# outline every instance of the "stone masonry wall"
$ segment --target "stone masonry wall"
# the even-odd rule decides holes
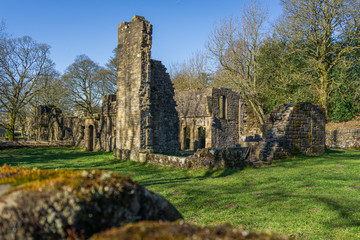
[[[152,120],[152,126],[145,129],[150,136],[148,138],[153,140],[147,144],[152,147],[153,152],[160,153],[176,153],[179,149],[178,135],[179,133],[179,125],[178,114],[175,108],[176,107],[176,103],[174,99],[174,89],[169,75],[166,71],[166,69],[160,61],[151,60],[151,77],[150,112]]]
[[[28,140],[43,141],[55,142],[56,141],[71,141],[75,145],[80,147],[84,146],[83,120],[78,118],[64,117],[61,110],[55,106],[51,105],[42,105],[37,108],[35,116],[27,121],[26,132],[26,136]]]
[[[175,95],[180,122],[180,130],[179,139],[182,150],[195,150],[202,147],[211,148],[221,148],[232,147],[239,143],[241,138],[246,132],[246,106],[239,93],[223,88],[219,89],[213,88],[208,88],[204,89],[196,89],[185,91],[177,91]],[[205,129],[205,144],[201,142],[201,138],[199,139],[201,129]]]
[[[244,114],[245,108],[245,103],[239,94],[229,89],[222,88],[220,89],[213,89],[211,105],[212,107],[213,122],[212,129],[212,141],[213,147],[222,148],[226,148],[231,147],[239,143],[241,138],[245,133],[246,129],[246,119],[245,121],[246,114]],[[221,102],[220,99],[223,95],[224,99],[224,110],[223,110],[225,114],[221,114],[222,107],[220,106]]]
[[[85,118],[85,148],[89,151],[98,151],[100,150],[109,152],[114,150],[116,146],[115,128],[116,120],[116,95],[107,95],[102,98],[102,110],[101,114],[94,114],[91,116]]]
[[[343,149],[360,148],[360,129],[353,129],[349,130],[330,130],[326,131],[326,148]]]
[[[175,98],[177,106],[176,109],[179,115],[179,138],[180,146],[182,150],[189,150],[193,151],[200,147],[199,140],[199,129],[200,127],[204,128],[205,132],[205,148],[212,148],[212,134],[211,132],[213,119],[211,113],[211,106],[207,105],[210,101],[212,94],[212,88],[206,88],[204,89],[196,89],[185,91],[175,91]],[[186,146],[186,132],[184,132],[188,130],[189,140],[188,146]]]
[[[247,157],[247,147],[234,147],[230,148],[219,149],[213,148],[198,149],[193,155],[187,156],[173,156],[159,154],[143,153],[140,154],[140,162],[146,162],[153,165],[162,166],[174,167],[182,169],[186,169],[213,168],[237,168],[242,169],[249,163],[246,161]]]
[[[150,105],[150,78],[149,74],[150,62],[151,40],[152,27],[150,23],[141,17],[134,16],[132,22],[124,22],[118,25],[118,46],[119,60],[117,90],[117,113],[116,130],[117,148],[114,153],[116,157],[124,159],[136,160],[140,150],[146,148],[146,132],[144,132],[145,127],[142,119],[146,118],[146,122],[151,126]]]
[[[249,144],[250,148],[252,148],[251,155],[251,161],[256,161],[271,162],[272,160],[291,156],[298,154],[313,155],[319,155],[325,152],[325,115],[319,106],[308,103],[299,102],[299,103],[286,104],[274,108],[274,109],[267,117],[266,125],[264,131],[264,139],[260,142],[253,145]]]
[[[177,136],[177,118],[175,110],[175,105],[172,99],[173,93],[173,88],[170,79],[161,63],[157,61],[151,60],[152,25],[142,17],[138,16],[134,16],[131,22],[125,22],[118,25],[118,48],[119,64],[118,73],[117,96],[116,135],[116,142],[117,146],[114,152],[116,158],[126,159],[138,161],[139,153],[144,151],[151,152],[162,152],[173,153],[178,150],[178,143],[174,140]]]

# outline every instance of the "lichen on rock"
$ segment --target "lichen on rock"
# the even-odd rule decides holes
[[[163,197],[148,190],[127,176],[121,176],[117,174],[99,170],[85,171],[53,170],[48,170],[13,168],[5,164],[0,170],[0,184],[10,184],[14,186],[0,196],[0,239],[65,239],[70,233],[81,234],[88,237],[97,232],[113,227],[119,227],[126,223],[144,220],[152,220],[173,221],[182,218],[181,214]]]

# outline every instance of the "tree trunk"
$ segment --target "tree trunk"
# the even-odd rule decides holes
[[[325,111],[325,115],[326,119],[328,117],[327,100],[328,88],[327,90],[328,84],[328,75],[326,71],[324,70],[322,70],[320,74],[321,74],[320,79],[320,93],[319,91],[320,104],[323,109]]]
[[[7,126],[8,137],[9,141],[14,141],[15,139],[15,128],[16,114],[14,113],[9,113],[9,122]]]

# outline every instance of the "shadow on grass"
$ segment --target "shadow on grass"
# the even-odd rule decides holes
[[[354,160],[359,160],[360,162],[360,151],[358,150],[330,150],[328,149],[323,155],[317,156],[312,156],[298,155],[292,158],[282,159],[277,160],[273,161],[272,167],[281,167],[290,168],[308,166],[320,165],[325,163],[334,162],[334,163],[351,161]]]
[[[322,221],[323,224],[327,225],[330,229],[342,227],[360,227],[360,219],[358,218],[358,214],[353,214],[359,212],[359,203],[356,201],[350,201],[344,193],[338,192],[340,193],[335,192],[326,196],[318,191],[315,190],[312,194],[308,193],[305,194],[299,193],[294,189],[279,189],[274,191],[274,187],[263,183],[264,187],[254,192],[261,192],[257,197],[258,201],[265,203],[263,204],[272,203],[276,203],[280,205],[285,201],[292,200],[297,203],[301,202],[304,203],[308,202],[309,209],[299,208],[295,206],[291,210],[292,213],[297,214],[309,214],[305,211],[311,211],[313,206],[315,208],[321,206],[321,208],[330,209],[331,212],[336,213],[331,218],[327,218]],[[336,187],[336,184],[334,183],[326,185],[329,187]],[[301,188],[305,188],[307,186],[298,186]]]
[[[89,157],[96,158],[107,155],[102,152],[76,152],[71,154],[67,153],[61,154],[61,153],[54,155],[38,155],[30,156],[32,155],[26,156],[20,156],[6,157],[0,158],[0,165],[3,165],[5,163],[10,164],[15,167],[17,166],[30,167],[39,167],[38,164],[47,164],[48,167],[41,166],[41,168],[48,168],[48,169],[58,167],[53,163],[61,163],[64,167],[68,166],[72,168],[76,166],[75,162],[82,162],[78,159],[80,159]],[[91,162],[86,162],[86,165],[91,164]],[[84,164],[82,164],[80,168],[84,168]]]
[[[203,176],[203,178],[207,178],[211,177],[214,178],[218,178],[230,176],[234,173],[242,170],[236,169],[227,168],[225,169],[218,169],[210,168],[212,169],[208,169]]]
[[[330,220],[323,223],[333,228],[344,227],[359,227],[360,225],[360,221],[358,217],[354,217],[353,211],[354,212],[358,211],[358,206],[354,206],[354,204],[350,202],[345,203],[348,205],[338,203],[338,202],[333,199],[329,198],[321,197],[316,197],[315,199],[325,204],[333,211],[337,212],[338,216],[335,222]]]
[[[82,152],[85,150],[73,147],[60,147],[50,146],[48,147],[30,147],[14,148],[4,149],[0,151],[0,156],[19,155],[34,155],[51,154],[55,154],[65,152]]]

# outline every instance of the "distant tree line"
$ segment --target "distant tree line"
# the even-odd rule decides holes
[[[320,105],[324,110],[328,119],[335,121],[349,120],[360,113],[360,63],[359,59],[360,47],[359,29],[360,19],[360,2],[356,0],[281,0],[283,14],[272,27],[267,27],[268,13],[257,1],[253,1],[243,9],[239,19],[231,18],[224,19],[216,25],[210,35],[207,46],[208,52],[202,56],[212,62],[206,66],[196,67],[197,62],[193,58],[186,63],[178,64],[170,69],[175,88],[182,89],[205,87],[228,87],[242,93],[250,108],[260,124],[264,124],[264,116],[276,105],[292,102],[307,101]],[[200,71],[189,75],[194,76],[207,76],[206,82],[186,76],[189,66]]]
[[[242,9],[239,18],[226,18],[218,23],[210,34],[206,53],[195,53],[188,60],[170,67],[170,73],[175,89],[182,90],[209,87],[227,87],[241,93],[259,123],[263,125],[265,116],[274,106],[289,102],[308,101],[320,105],[324,110],[328,120],[341,121],[350,119],[360,114],[360,64],[359,60],[360,48],[360,0],[281,0],[283,13],[276,23],[268,27],[268,12],[255,0]],[[51,47],[37,42],[30,37],[11,38],[6,34],[5,23],[1,21],[0,26],[0,126],[6,127],[9,139],[13,141],[15,129],[24,129],[27,117],[31,116],[38,105],[50,104],[58,106],[67,114],[79,109],[87,115],[100,112],[101,96],[116,93],[117,63],[116,51],[105,66],[100,66],[85,55],[78,55],[62,76],[55,69],[55,65],[49,56]]]
[[[87,115],[95,113],[100,111],[101,101],[102,96],[108,94],[115,94],[116,90],[116,56],[113,56],[105,67],[102,67],[85,55],[79,55],[62,75],[55,70],[55,65],[49,56],[51,47],[45,44],[38,43],[30,37],[26,36],[18,38],[11,38],[6,34],[4,21],[0,25],[0,125],[6,128],[8,140],[14,140],[15,133],[15,129],[23,131],[26,122],[26,118],[33,115],[37,106],[49,104],[54,105],[61,108],[66,115],[76,110],[81,110]]]

